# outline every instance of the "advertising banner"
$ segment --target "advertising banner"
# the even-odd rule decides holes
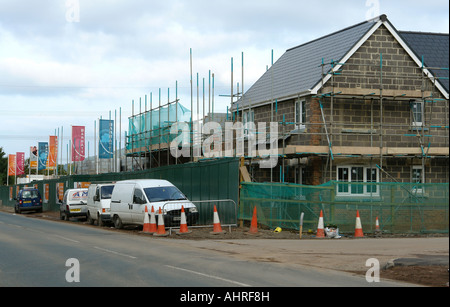
[[[16,155],[16,175],[24,175],[25,154],[24,152],[17,152]]]
[[[8,176],[12,176],[16,175],[16,155],[10,154],[8,156]]]
[[[72,162],[84,161],[85,157],[85,127],[83,126],[72,126]]]
[[[38,151],[37,146],[31,146],[30,149],[30,169],[37,169],[38,163]]]
[[[48,142],[39,142],[38,145],[38,170],[42,170],[46,169],[48,154]]]
[[[57,158],[58,154],[58,149],[57,151],[58,145],[58,141],[57,136],[50,136],[49,139],[49,147],[48,166],[49,169],[55,169],[56,165]]]
[[[114,125],[114,121],[112,120],[105,120],[101,119],[99,125],[99,159],[109,159],[113,158],[113,154],[114,146],[113,141]]]

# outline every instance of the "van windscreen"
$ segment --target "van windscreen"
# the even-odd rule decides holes
[[[111,199],[112,192],[114,188],[114,186],[112,185],[110,186],[102,186],[101,189],[101,199]]]
[[[147,197],[150,202],[172,201],[179,200],[185,200],[187,199],[180,190],[174,186],[169,186],[165,187],[160,187],[144,188],[144,191]]]

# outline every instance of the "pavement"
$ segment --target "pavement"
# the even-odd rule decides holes
[[[280,263],[284,265],[297,265],[342,271],[361,272],[367,272],[366,260],[373,258],[378,260],[381,268],[390,266],[411,265],[449,265],[449,237],[426,237],[424,238],[371,238],[349,239],[327,239],[287,240],[265,239],[201,240],[196,241],[190,240],[176,240],[176,244],[182,244],[189,248],[199,248],[213,251],[242,259]]]

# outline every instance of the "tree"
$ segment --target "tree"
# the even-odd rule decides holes
[[[7,156],[4,152],[2,147],[0,147],[0,185],[2,185],[6,184],[7,174],[7,167],[8,160]]]

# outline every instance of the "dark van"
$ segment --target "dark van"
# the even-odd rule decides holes
[[[31,211],[42,212],[42,199],[39,190],[32,188],[25,188],[21,190],[20,190],[17,198],[15,198],[16,202],[15,207],[15,213],[20,213],[24,211]]]

